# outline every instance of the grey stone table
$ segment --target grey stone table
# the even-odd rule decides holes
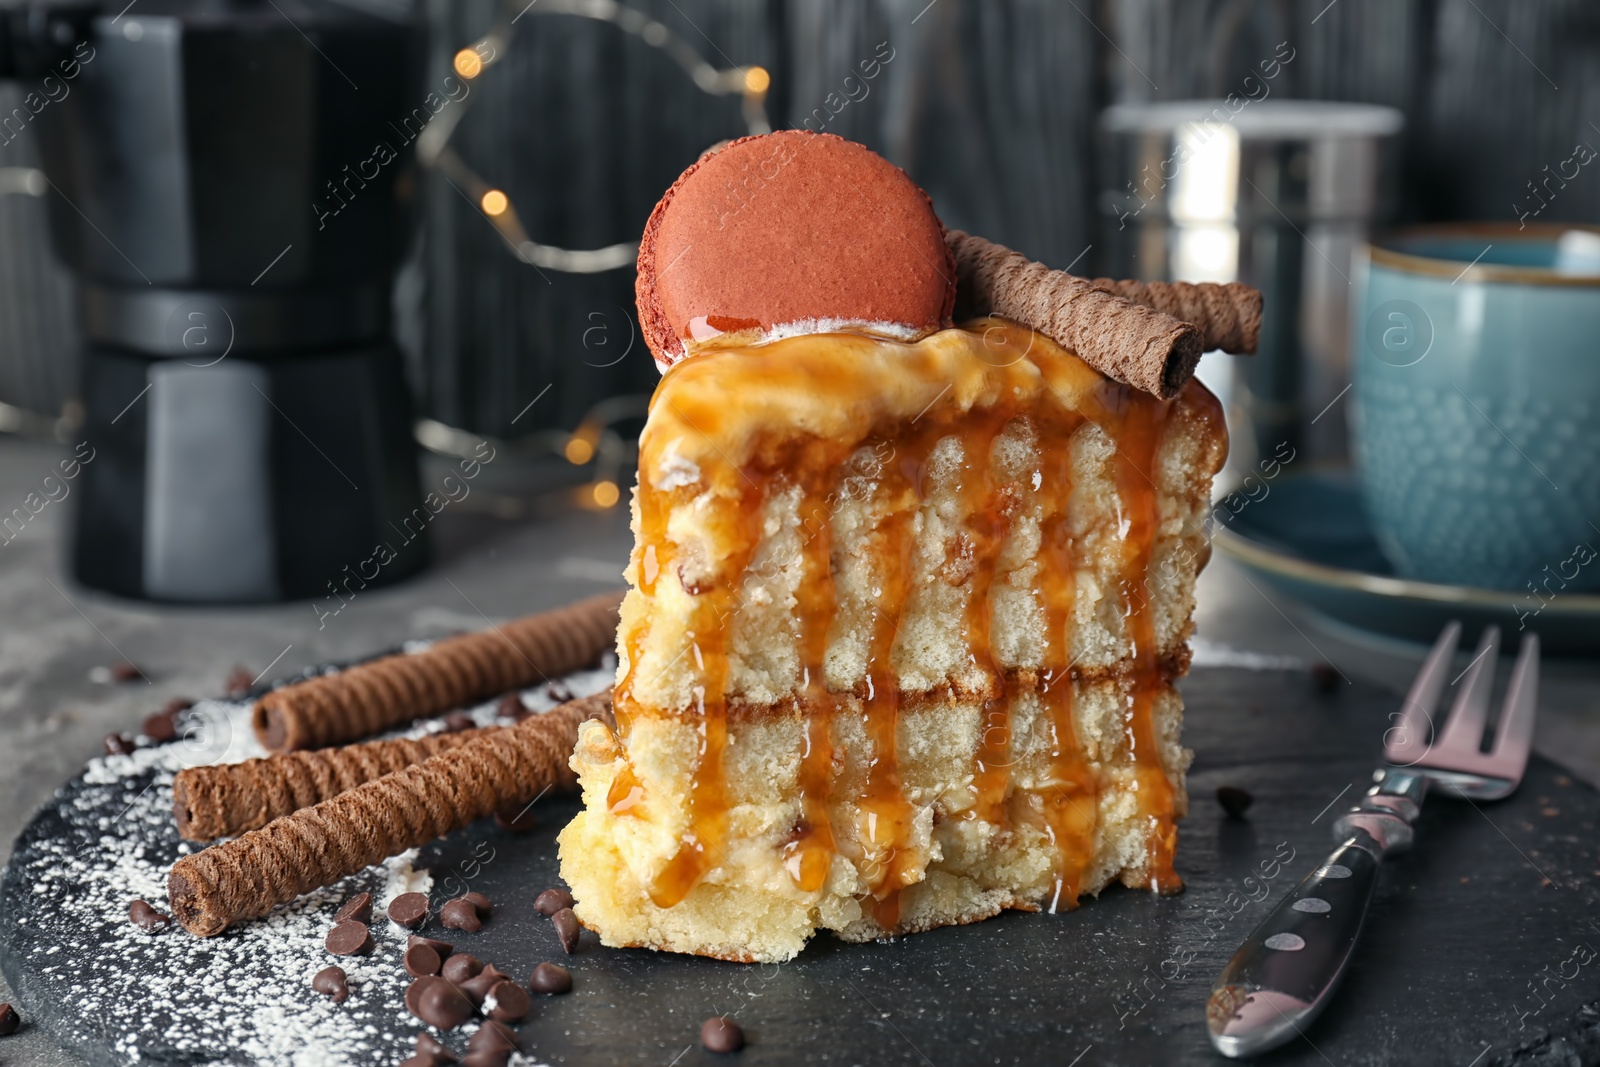
[[[449,507],[434,521],[435,565],[428,573],[396,588],[363,591],[338,614],[322,621],[308,603],[249,609],[172,608],[115,600],[72,586],[62,571],[66,507],[52,503],[0,550],[0,807],[0,863],[33,810],[100,749],[106,732],[130,729],[170,697],[216,695],[233,666],[285,676],[307,665],[361,656],[413,637],[438,636],[560,604],[616,584],[630,542],[623,510],[530,513],[514,505],[515,472],[503,471],[460,504]],[[1274,598],[1218,555],[1202,579],[1198,628],[1203,656],[1224,661],[1244,653],[1309,662],[1326,659],[1348,677],[1403,689],[1421,658],[1422,649],[1323,631],[1287,601]],[[1590,781],[1600,785],[1600,663],[1554,662],[1546,665],[1536,749]],[[53,466],[60,449],[0,437],[0,512],[10,512]],[[31,1027],[0,1044],[0,1062],[19,1067],[77,1066],[41,1032]],[[95,680],[96,670],[124,658],[141,666],[151,680],[117,685]],[[0,1002],[12,999],[0,982]]]

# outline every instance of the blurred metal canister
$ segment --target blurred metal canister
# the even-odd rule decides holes
[[[1393,213],[1402,114],[1395,109],[1371,105],[1293,100],[1250,100],[1235,96],[1228,99],[1114,105],[1101,115],[1103,269],[1109,274],[1146,280],[1243,281],[1264,291],[1264,311],[1260,349],[1254,357],[1236,361],[1208,354],[1200,375],[1226,403],[1233,440],[1229,469],[1242,472],[1285,443],[1312,461],[1344,461],[1348,455],[1344,392],[1350,384],[1347,341],[1354,251],[1370,230]]]

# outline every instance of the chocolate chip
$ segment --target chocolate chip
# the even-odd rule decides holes
[[[570,955],[575,949],[578,943],[580,934],[580,925],[571,907],[565,907],[555,913],[552,917],[553,926],[564,950]]]
[[[471,904],[476,910],[480,917],[485,918],[490,917],[492,910],[492,903],[484,894],[474,891],[463,894],[461,898]]]
[[[429,938],[416,934],[409,934],[407,941],[407,948],[419,944],[424,944],[433,949],[439,956],[441,960],[449,959],[453,951],[453,946],[445,942]]]
[[[334,1003],[342,1003],[348,998],[347,972],[334,964],[321,970],[312,978],[311,987],[316,992],[331,997]]]
[[[494,821],[497,826],[514,833],[528,833],[537,828],[537,820],[532,811],[532,805],[526,805],[517,807],[505,809],[494,814]]]
[[[558,703],[563,703],[573,700],[574,696],[570,689],[560,681],[551,681],[546,687],[545,692],[550,699]]]
[[[0,1036],[7,1036],[16,1032],[21,1023],[21,1018],[10,1003],[0,1004]]]
[[[442,979],[423,978],[416,981],[429,983],[420,990],[416,998],[417,1004],[413,1013],[424,1022],[441,1030],[452,1030],[475,1015],[475,1006],[462,991]]]
[[[441,924],[447,928],[471,933],[481,930],[482,924],[477,910],[468,900],[457,898],[444,903],[439,913]]]
[[[458,984],[458,988],[472,1000],[474,1004],[481,1005],[488,995],[490,990],[496,985],[510,977],[491,964],[484,967],[482,971],[474,977]]]
[[[168,700],[162,709],[164,713],[174,717],[194,706],[195,700],[183,697],[176,697]]]
[[[725,1016],[717,1016],[706,1019],[702,1026],[700,1039],[703,1046],[709,1051],[721,1053],[736,1052],[744,1046],[745,1040],[742,1030],[737,1023]]]
[[[428,897],[422,893],[406,893],[395,897],[388,906],[387,913],[389,919],[404,928],[415,929],[426,920],[428,913]]]
[[[1340,676],[1337,670],[1332,664],[1325,661],[1318,661],[1311,666],[1310,673],[1314,687],[1321,692],[1330,692],[1334,690],[1340,681]]]
[[[451,733],[463,732],[477,727],[476,721],[468,713],[457,711],[446,715],[444,719],[444,732]]]
[[[517,1051],[520,1046],[516,1033],[503,1023],[489,1020],[467,1040],[468,1051],[492,1050]]]
[[[485,1002],[487,1014],[493,1019],[505,1022],[515,1022],[525,1018],[531,1007],[531,1000],[528,993],[514,981],[502,980],[491,988]],[[491,1000],[494,1006],[489,1007]]]
[[[445,979],[459,985],[478,975],[483,969],[483,964],[473,956],[465,953],[458,953],[447,957],[443,962],[440,972]]]
[[[175,740],[178,735],[176,724],[173,717],[163,712],[157,712],[144,718],[141,724],[141,732],[154,743],[161,744]]]
[[[443,1044],[431,1035],[425,1032],[419,1032],[416,1036],[416,1048],[419,1055],[431,1056],[440,1061],[453,1061],[457,1058],[453,1050]]]
[[[1216,792],[1217,800],[1230,818],[1242,818],[1253,802],[1253,796],[1247,791],[1241,788],[1229,785],[1225,785],[1218,788]]]
[[[496,713],[498,717],[516,720],[520,720],[522,714],[528,710],[523,703],[520,694],[513,692],[501,696],[496,703]]]
[[[573,907],[574,899],[569,891],[563,888],[551,888],[540,893],[536,898],[534,904],[535,910],[544,916],[554,916],[559,910]]]
[[[129,904],[128,914],[131,921],[137,926],[147,931],[153,931],[165,928],[171,922],[170,917],[159,911],[142,899],[137,899]]]
[[[368,927],[363,923],[352,919],[337,924],[328,934],[325,940],[325,949],[335,955],[345,956],[366,953],[372,949],[373,943]]]
[[[417,944],[407,948],[403,957],[403,966],[406,972],[414,977],[430,976],[440,974],[441,961],[437,952],[427,945]]]
[[[372,898],[370,893],[362,892],[346,901],[335,913],[334,920],[336,924],[346,921],[352,920],[366,924],[370,924],[372,916]]]
[[[225,691],[230,698],[237,699],[247,695],[254,684],[255,676],[249,669],[241,665],[235,665],[226,678],[224,685]]]
[[[104,750],[106,755],[127,755],[135,751],[136,746],[133,738],[125,734],[114,732],[105,736],[104,743]]]
[[[529,983],[531,989],[537,993],[553,995],[567,993],[572,989],[573,983],[570,971],[559,965],[543,961],[532,972]]]
[[[463,1060],[464,1067],[507,1067],[512,1053],[509,1049],[482,1049],[469,1051]]]
[[[143,678],[144,674],[136,665],[127,661],[121,661],[110,665],[109,672],[111,679],[116,682],[125,683]]]
[[[421,993],[432,983],[445,982],[442,978],[429,976],[418,978],[409,984],[404,995],[404,1002],[407,1009],[413,1016],[419,1017]]]

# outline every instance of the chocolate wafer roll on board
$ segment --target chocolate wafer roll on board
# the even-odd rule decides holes
[[[172,911],[186,930],[198,936],[214,936],[239,920],[258,917],[310,890],[327,885],[410,848],[416,847],[509,806],[527,803],[571,773],[567,766],[581,721],[599,717],[612,724],[610,691],[568,702],[511,727],[482,731],[450,750],[280,818],[232,840],[179,859],[169,873],[168,892]]]
[[[421,738],[378,741],[320,750],[289,753],[235,763],[187,768],[177,772],[174,782],[174,815],[181,838],[204,842],[256,829],[279,817],[313,805],[363,783],[374,780],[457,747],[484,733],[484,729],[432,734]]]
[[[466,705],[585,667],[614,643],[621,592],[603,594],[560,609],[523,618],[485,631],[450,637],[417,654],[389,656],[333,674],[293,684],[264,695],[255,705],[252,722],[259,741],[269,752],[280,753],[354,741],[410,721]]]

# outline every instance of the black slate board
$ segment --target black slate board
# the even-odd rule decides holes
[[[1183,686],[1188,702],[1186,742],[1198,753],[1189,779],[1194,808],[1183,826],[1178,865],[1189,891],[1168,900],[1115,887],[1071,914],[1012,915],[864,947],[819,937],[795,962],[761,967],[601,947],[587,931],[569,964],[577,985],[572,995],[539,1001],[520,1032],[534,1063],[596,1065],[792,1064],[1193,1064],[1221,1062],[1206,1044],[1201,1009],[1212,977],[1269,905],[1248,898],[1280,895],[1327,851],[1331,818],[1363,789],[1396,697],[1358,684],[1322,695],[1301,673],[1198,668]],[[1537,758],[1515,798],[1479,809],[1446,799],[1430,802],[1418,825],[1419,849],[1387,865],[1365,936],[1340,997],[1302,1039],[1260,1062],[1280,1064],[1600,1064],[1600,882],[1596,851],[1600,793]],[[0,964],[28,1014],[97,1066],[127,1060],[86,1000],[137,987],[138,972],[171,970],[170,934],[149,939],[109,969],[89,950],[68,967],[44,972],[40,946],[71,934],[51,914],[57,894],[33,892],[63,838],[93,848],[93,819],[123,805],[138,780],[107,789],[76,779],[64,787],[23,832],[0,886]],[[523,839],[481,823],[424,850],[419,860],[439,882],[464,870],[497,907],[484,932],[447,939],[523,979],[536,962],[563,957],[548,923],[530,908],[534,893],[556,882],[555,833],[576,808],[570,799],[541,802],[541,828]],[[416,1029],[402,1022],[402,977],[367,983],[342,1007],[357,1024],[374,1023],[375,1062],[403,1060]],[[202,1042],[183,1049],[185,1001],[174,1016],[152,1018],[137,1042],[144,1062],[256,1062]],[[751,1044],[737,1059],[705,1053],[695,1041],[701,1019],[728,1012],[744,1025]],[[142,834],[153,866],[170,861],[177,839],[157,819],[113,823],[111,832]],[[1246,788],[1256,799],[1245,820],[1228,820],[1211,797],[1224,783]],[[402,941],[393,927],[375,929],[388,952]],[[115,938],[126,921],[110,915],[100,937]],[[242,935],[230,932],[215,944],[223,956]],[[1271,879],[1273,859],[1295,854]],[[331,913],[338,892],[315,905]]]

